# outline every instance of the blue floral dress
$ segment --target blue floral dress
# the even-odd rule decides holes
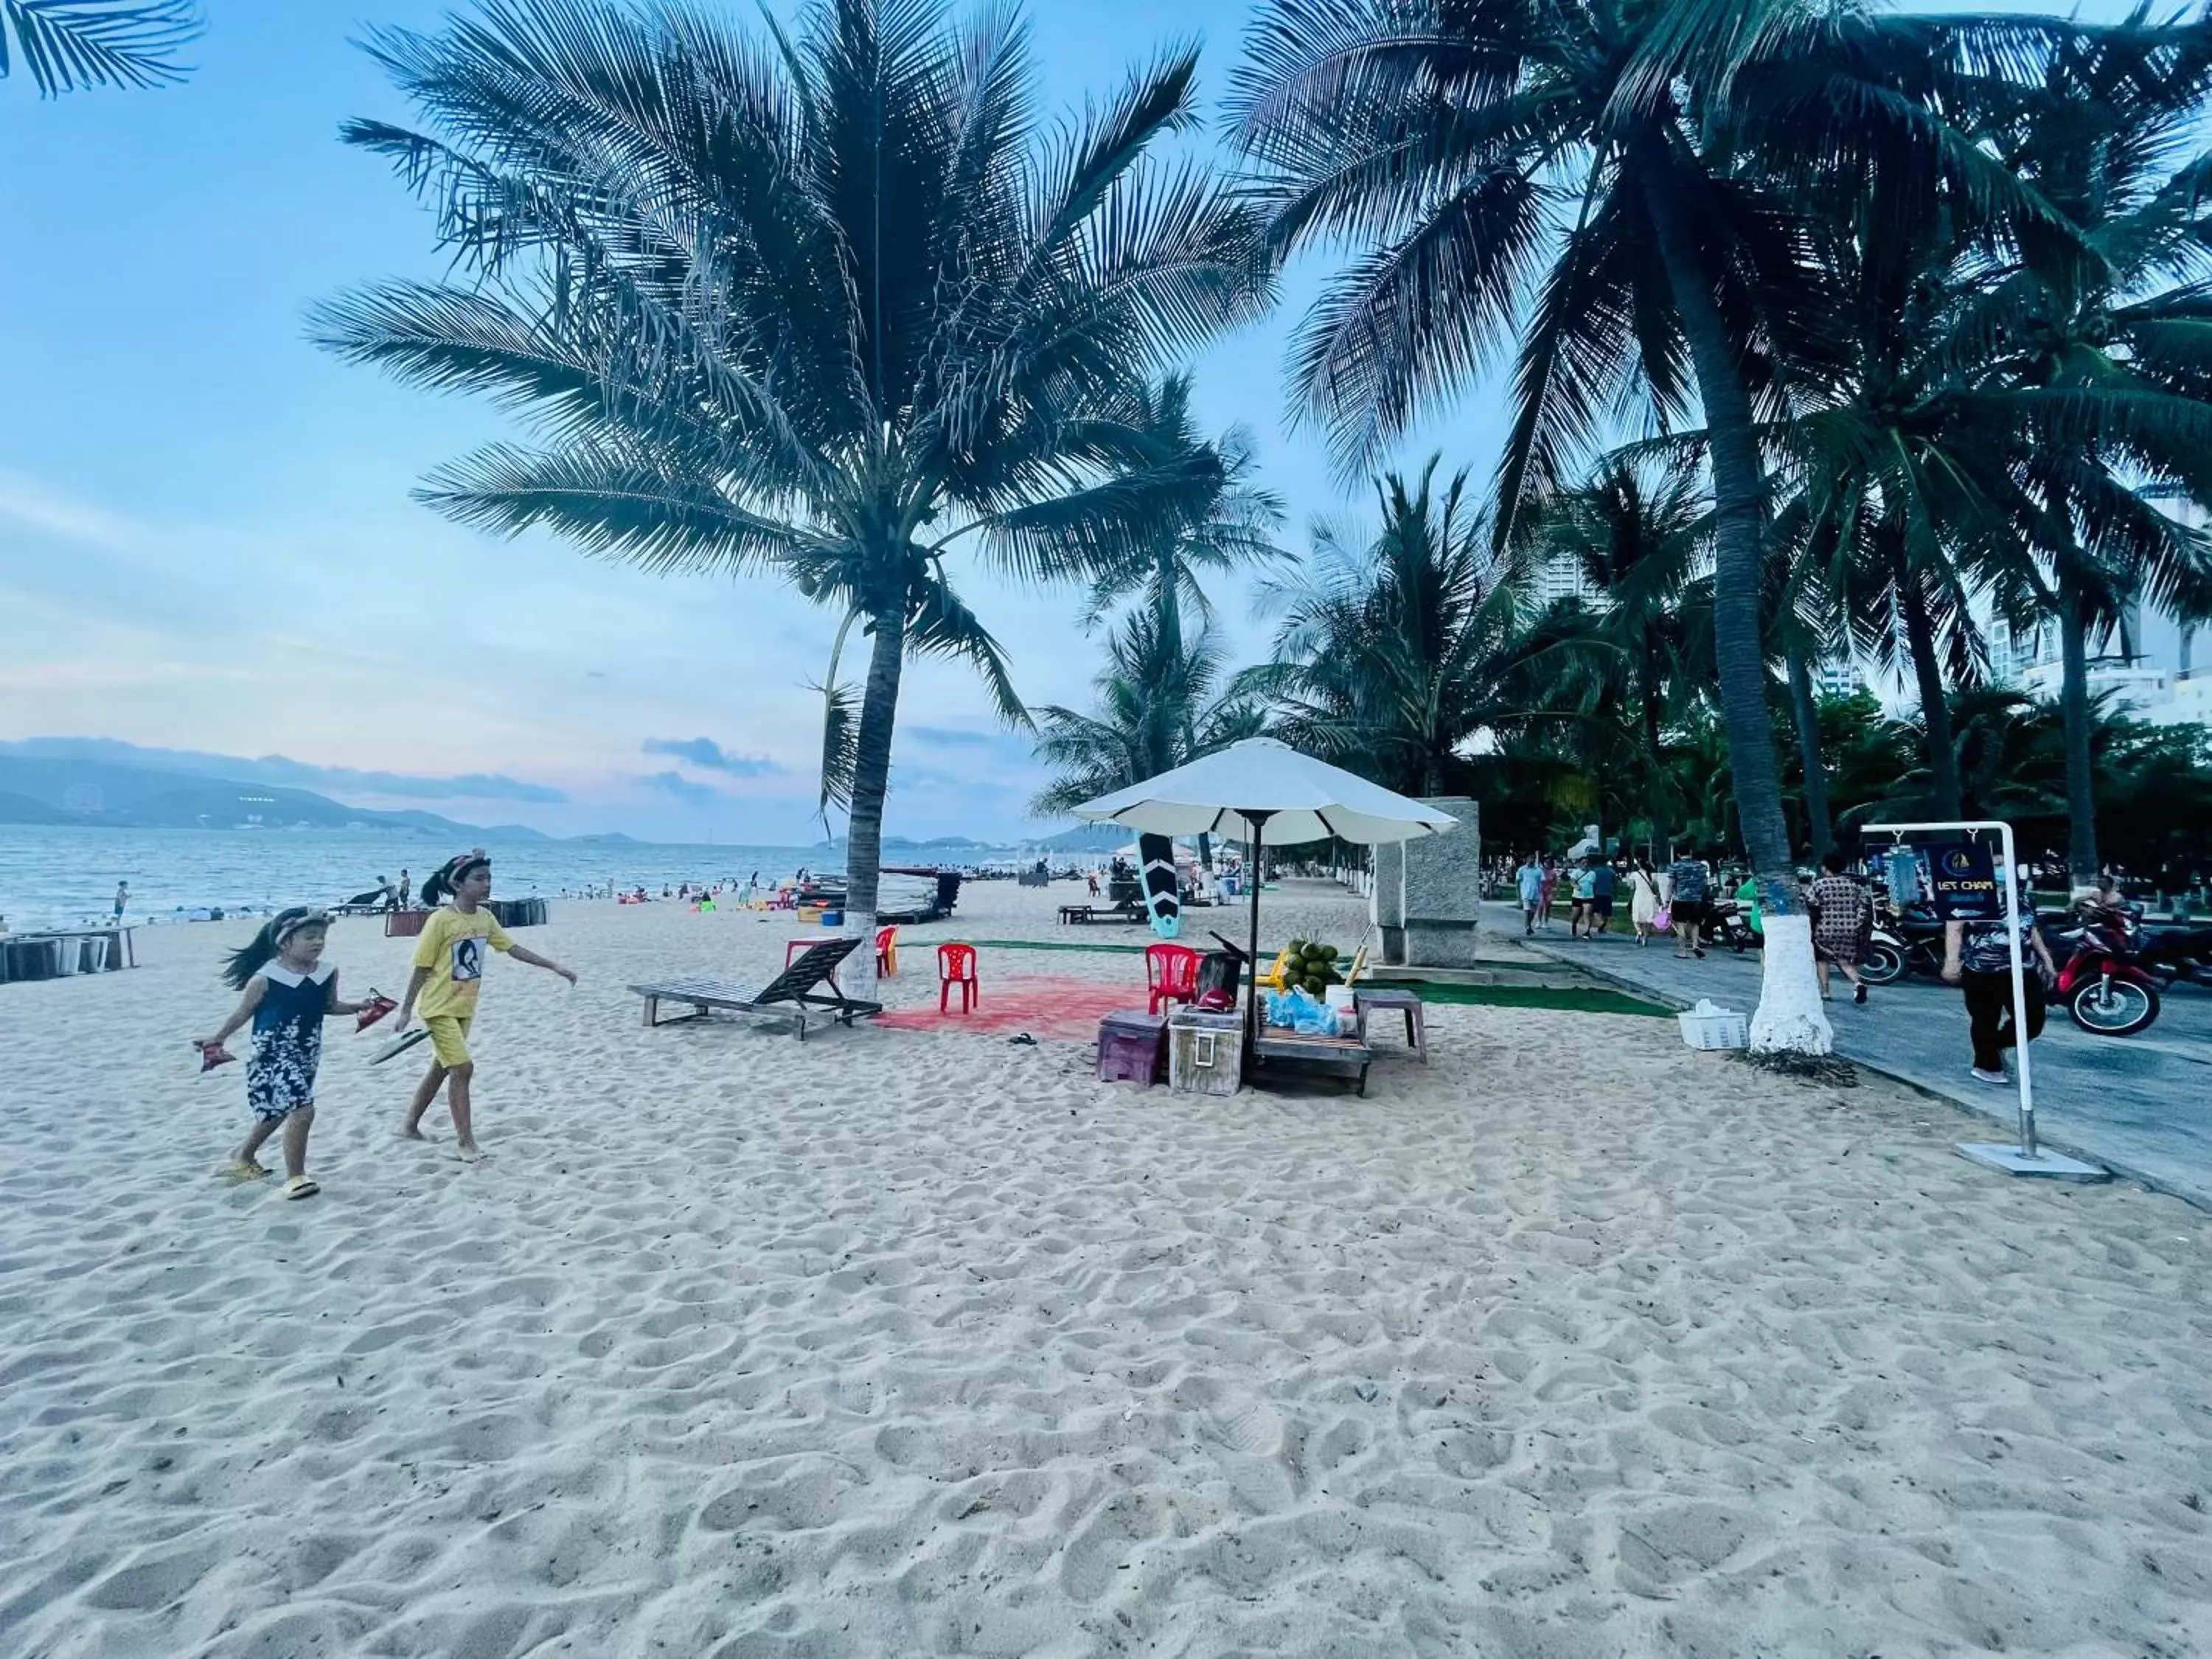
[[[253,1017],[252,1047],[246,1064],[248,1103],[260,1121],[279,1121],[295,1110],[313,1105],[322,1042],[322,1024],[331,999],[335,965],[319,963],[310,974],[301,975],[273,963],[260,971],[266,986]]]

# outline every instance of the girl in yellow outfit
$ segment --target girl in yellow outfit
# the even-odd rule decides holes
[[[488,947],[576,982],[574,972],[514,942],[483,906],[491,887],[489,859],[480,850],[453,859],[425,882],[421,896],[434,904],[449,895],[452,903],[431,915],[420,935],[396,1029],[404,1031],[418,1007],[429,1033],[434,1060],[412,1096],[401,1133],[404,1138],[423,1139],[419,1122],[443,1085],[447,1087],[459,1157],[472,1163],[483,1155],[472,1134],[471,1087],[474,1065],[465,1042],[475,1012]]]

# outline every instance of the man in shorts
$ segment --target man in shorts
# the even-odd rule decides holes
[[[1592,890],[1587,937],[1595,938],[1599,933],[1608,932],[1617,888],[1617,875],[1611,863],[1594,855]]]

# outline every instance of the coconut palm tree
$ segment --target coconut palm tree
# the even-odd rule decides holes
[[[2080,227],[2090,258],[2026,243],[2016,259],[1988,270],[1972,343],[1989,380],[2064,403],[2074,432],[2022,451],[2017,464],[2027,508],[2022,545],[2039,562],[2029,580],[2059,624],[2070,865],[2075,884],[2087,884],[2100,871],[2087,648],[2094,635],[2121,630],[2128,607],[2147,595],[2185,620],[2212,615],[2212,540],[2160,510],[2160,495],[2212,503],[2212,459],[2205,417],[2212,380],[2212,156],[2196,149],[2212,77],[2212,23],[2148,25],[2139,12],[2129,25],[2068,44],[2011,107],[1987,124],[1998,155]]]
[[[204,31],[199,0],[0,0],[0,78],[6,78],[12,68],[9,41],[42,98],[77,89],[106,86],[149,88],[180,82],[190,70],[175,55]]]
[[[1298,579],[1271,587],[1282,614],[1272,661],[1241,676],[1240,685],[1273,703],[1273,729],[1287,741],[1407,793],[1437,797],[1464,776],[1474,744],[1519,717],[1551,662],[1565,662],[1578,644],[1528,631],[1536,611],[1520,554],[1497,551],[1471,501],[1464,471],[1437,488],[1433,458],[1414,482],[1390,474],[1376,482],[1381,527],[1370,544],[1353,549],[1328,526],[1316,527],[1314,556]]]
[[[1009,719],[1019,714],[1000,651],[954,587],[948,567],[963,550],[1026,580],[1084,579],[1126,564],[1216,487],[1218,462],[1203,454],[1162,456],[1144,428],[1146,376],[1265,301],[1247,215],[1202,167],[1158,159],[1162,140],[1193,122],[1194,52],[1170,52],[1072,123],[1047,124],[1020,15],[1000,7],[956,27],[948,0],[816,0],[788,34],[770,17],[750,34],[702,15],[592,0],[488,0],[438,32],[376,31],[368,49],[424,118],[420,129],[357,120],[346,139],[390,161],[434,211],[454,280],[382,284],[325,307],[316,330],[331,349],[427,387],[485,392],[535,422],[538,447],[497,446],[441,469],[422,498],[459,521],[507,533],[545,526],[583,547],[660,571],[769,571],[854,623],[870,644],[851,747],[848,926],[866,932],[876,908],[881,827],[902,669],[909,654],[942,653],[974,663]]]
[[[1096,712],[1086,714],[1054,704],[1038,708],[1037,756],[1054,769],[1052,780],[1030,805],[1033,816],[1062,815],[1074,805],[1171,769],[1261,732],[1264,721],[1260,706],[1230,684],[1218,641],[1209,630],[1190,641],[1180,632],[1164,633],[1156,611],[1141,605],[1126,616],[1109,635],[1108,663],[1096,680]]]
[[[1664,861],[1668,830],[1680,823],[1683,805],[1668,762],[1663,732],[1710,690],[1711,582],[1699,580],[1706,553],[1709,510],[1698,478],[1685,469],[1667,470],[1615,455],[1580,488],[1540,501],[1528,514],[1537,556],[1566,562],[1594,599],[1586,638],[1599,649],[1584,656],[1609,685],[1604,702],[1626,714],[1635,736],[1627,750],[1634,779],[1633,798],[1648,821],[1655,856]],[[1561,603],[1579,611],[1579,599]]]
[[[1179,372],[1146,389],[1133,422],[1146,431],[1163,458],[1191,457],[1196,474],[1212,478],[1212,489],[1192,496],[1190,514],[1182,521],[1164,520],[1128,563],[1103,571],[1093,584],[1085,621],[1102,621],[1121,601],[1132,597],[1152,611],[1163,641],[1182,638],[1183,611],[1188,606],[1204,628],[1213,625],[1214,612],[1202,578],[1225,575],[1242,567],[1269,564],[1283,556],[1275,539],[1285,515],[1281,497],[1259,483],[1257,451],[1249,429],[1236,426],[1211,440],[1202,437],[1190,408],[1191,377]]]
[[[1797,908],[1771,716],[1759,595],[1768,527],[1768,486],[1757,427],[1789,406],[1776,364],[1820,362],[1820,283],[1808,255],[1805,221],[1824,181],[1873,165],[1954,182],[1978,211],[2051,217],[2032,193],[1939,118],[1974,74],[2008,74],[2067,24],[1895,21],[1841,8],[1670,0],[1632,7],[1524,6],[1498,0],[1264,0],[1237,84],[1233,133],[1255,163],[1278,254],[1348,241],[1364,252],[1310,313],[1293,350],[1297,392],[1350,461],[1364,462],[1427,406],[1465,387],[1517,336],[1513,424],[1500,472],[1497,533],[1509,537],[1527,495],[1555,486],[1625,397],[1638,396],[1660,422],[1679,421],[1696,397],[1707,433],[1713,494],[1716,664],[1743,836],[1776,915]],[[1808,945],[1765,952],[1771,992],[1753,1029],[1754,1047],[1824,1049],[1830,1037],[1814,997]]]

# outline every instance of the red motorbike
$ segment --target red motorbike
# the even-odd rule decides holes
[[[2160,994],[2152,975],[2139,964],[2112,918],[2100,912],[2087,918],[2070,939],[2071,951],[2057,975],[2055,992],[2078,1027],[2093,1034],[2113,1036],[2134,1036],[2156,1021],[2160,1007]]]

